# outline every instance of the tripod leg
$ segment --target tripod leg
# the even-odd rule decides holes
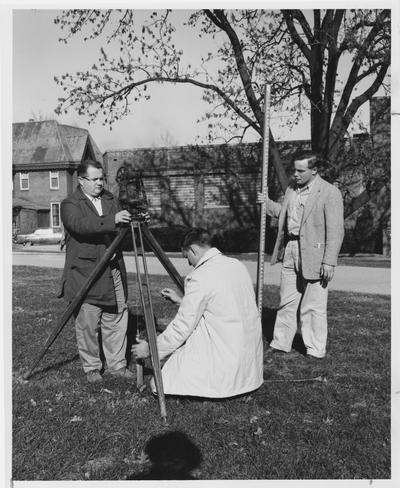
[[[141,391],[144,389],[144,378],[143,367],[143,363],[141,360],[137,360],[136,363],[136,376],[137,374],[136,385],[138,390]],[[137,331],[137,339],[139,339],[139,331]]]
[[[143,366],[140,362],[136,362],[136,373],[137,377],[136,384],[138,390],[140,391],[143,389],[144,381]]]
[[[158,352],[157,343],[157,339],[152,302],[151,297],[147,265],[145,256],[140,222],[135,223],[132,221],[131,226],[136,268],[140,295],[143,309],[149,346],[151,359],[152,363],[161,416],[165,423],[167,418],[165,397],[163,387],[161,369]],[[139,266],[138,251],[135,236],[135,227],[138,231],[139,241],[141,248],[141,254],[145,280],[145,284],[141,282],[141,274]],[[144,294],[144,288],[146,288],[146,298]]]
[[[153,252],[170,276],[177,286],[181,292],[184,292],[184,282],[182,278],[177,270],[163,250],[151,232],[144,223],[141,228],[142,233],[145,240]]]

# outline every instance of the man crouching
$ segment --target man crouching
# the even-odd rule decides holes
[[[194,269],[186,278],[184,296],[180,297],[177,293],[169,289],[163,289],[162,296],[179,305],[178,312],[162,334],[157,337],[157,342],[160,360],[170,356],[162,368],[162,376],[165,394],[196,396],[214,398],[225,398],[252,391],[260,387],[263,381],[263,351],[261,322],[256,303],[253,285],[247,269],[239,260],[224,256],[217,248],[211,246],[211,239],[207,231],[195,227],[185,235],[182,247],[183,254]],[[134,358],[141,359],[149,356],[149,347],[147,341],[141,341],[132,347]]]

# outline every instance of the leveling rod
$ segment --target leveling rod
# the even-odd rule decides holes
[[[265,88],[264,105],[263,145],[262,157],[261,190],[262,194],[266,196],[268,195],[268,171],[269,149],[270,116],[270,86],[267,84]],[[265,247],[266,237],[266,219],[267,215],[266,208],[266,203],[265,201],[261,203],[260,212],[260,231],[258,257],[257,278],[257,303],[259,312],[261,317],[262,311],[264,276]]]

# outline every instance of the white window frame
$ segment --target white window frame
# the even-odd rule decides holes
[[[59,188],[59,171],[49,171],[49,175],[50,187],[51,190],[58,190]],[[56,186],[52,186],[52,178],[56,178],[57,180]]]
[[[20,190],[23,191],[28,191],[29,189],[29,173],[27,172],[20,172]],[[27,188],[24,188],[23,185],[23,181],[26,182],[27,182]]]
[[[50,219],[51,227],[54,228],[61,228],[61,224],[60,207],[60,202],[51,202],[50,205]],[[59,225],[54,225],[53,220],[53,206],[56,205],[58,206],[58,211]]]

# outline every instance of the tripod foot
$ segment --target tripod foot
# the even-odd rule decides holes
[[[29,377],[30,378],[32,374],[32,370],[29,371],[22,375],[22,379],[26,381],[28,381]]]

